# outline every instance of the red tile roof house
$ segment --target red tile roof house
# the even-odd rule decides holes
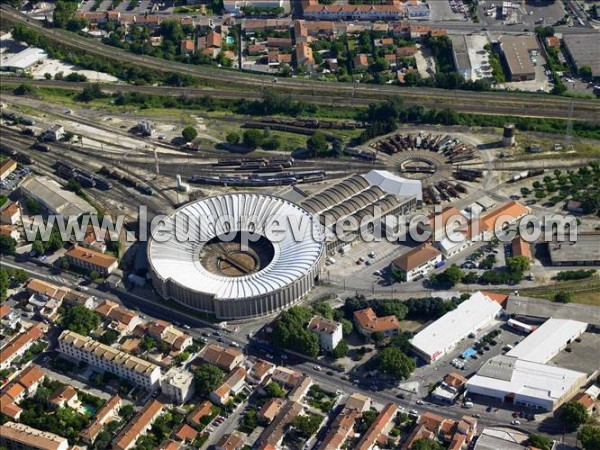
[[[436,264],[442,261],[442,253],[438,250],[428,243],[424,243],[397,258],[392,261],[392,267],[396,270],[401,271],[404,275],[406,281],[411,281],[426,275],[433,270]]]
[[[400,325],[395,315],[393,315],[382,317],[377,317],[374,311],[370,308],[366,308],[366,309],[354,312],[354,321],[360,333],[364,336],[369,338],[373,332],[381,332],[386,336],[397,335]]]

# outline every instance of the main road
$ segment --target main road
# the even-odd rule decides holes
[[[203,85],[214,89],[211,94],[218,95],[222,92],[232,94],[233,90],[246,95],[249,91],[257,97],[267,86],[307,101],[316,101],[342,107],[357,104],[363,105],[371,101],[400,96],[408,103],[440,108],[451,107],[466,112],[543,117],[566,118],[570,102],[574,107],[574,118],[588,120],[600,120],[600,102],[588,99],[575,99],[546,95],[505,92],[481,92],[427,88],[399,88],[395,86],[340,83],[335,83],[295,78],[278,78],[274,83],[271,77],[253,73],[180,63],[137,54],[103,44],[91,38],[86,38],[64,30],[49,28],[8,6],[1,4],[2,21],[22,24],[33,29],[50,40],[81,51],[87,54],[119,61],[162,73],[173,72],[193,77]],[[140,88],[136,86],[136,90],[174,95],[208,95],[206,89],[157,87]],[[123,86],[122,90],[131,89]]]

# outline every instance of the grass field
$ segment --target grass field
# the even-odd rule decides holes
[[[552,285],[537,287],[533,288],[519,289],[519,295],[540,298],[552,300],[555,293],[562,290],[573,293],[573,302],[576,303],[595,306],[600,306],[600,282],[596,276],[586,280],[577,280],[558,282]]]

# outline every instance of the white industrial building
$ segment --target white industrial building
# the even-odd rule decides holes
[[[73,219],[85,214],[94,214],[98,212],[88,203],[79,197],[73,192],[63,189],[61,185],[48,177],[40,176],[28,178],[20,186],[24,194],[40,202],[49,213]]]
[[[470,333],[478,331],[493,322],[502,309],[501,305],[481,292],[476,292],[467,300],[463,302],[454,310],[449,312],[413,337],[411,343],[414,351],[426,361],[431,362],[439,359],[455,347],[457,343],[466,338]]]
[[[416,180],[403,178],[388,171],[378,170],[372,170],[363,176],[370,184],[372,186],[377,186],[382,189],[386,193],[402,197],[407,197],[416,196],[417,200],[422,201],[422,184],[420,180]]]
[[[580,336],[586,331],[587,327],[586,323],[573,320],[558,319],[550,318],[542,325],[530,334],[506,355],[513,357],[523,360],[543,364],[548,362],[561,351],[571,342]]]
[[[493,398],[512,404],[536,408],[547,411],[551,411],[557,408],[576,393],[586,380],[586,374],[584,373],[529,361],[522,360],[506,355],[499,355],[487,361],[478,372],[467,383],[466,388],[469,395],[475,394]]]
[[[19,73],[27,72],[35,65],[46,60],[48,55],[43,49],[33,48],[27,48],[18,53],[9,53],[7,52],[3,54],[1,59],[0,68],[3,71],[7,71]]]

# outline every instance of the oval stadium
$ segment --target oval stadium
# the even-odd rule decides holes
[[[322,226],[308,211],[284,199],[262,194],[238,193],[208,197],[181,207],[153,231],[148,247],[148,255],[154,288],[165,298],[171,299],[193,309],[214,314],[219,319],[237,319],[257,317],[277,312],[295,303],[309,292],[317,282],[325,257],[325,245]],[[295,230],[290,229],[291,224],[297,224]]]

